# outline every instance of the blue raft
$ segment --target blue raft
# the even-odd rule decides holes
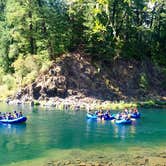
[[[132,115],[131,113],[131,118],[137,119],[141,117],[141,114],[139,113],[133,113]]]
[[[108,116],[104,115],[103,118],[104,116],[104,120],[111,120],[115,119],[115,117],[111,115],[112,116]]]
[[[6,119],[2,119],[1,118],[0,123],[13,124],[22,123],[26,121],[28,119],[24,116],[10,120]]]
[[[97,120],[99,117],[99,119],[101,118],[94,114],[87,113],[86,117],[89,119]],[[104,115],[103,118],[105,120],[112,120],[116,118],[113,116],[108,116]]]
[[[97,116],[93,114],[87,113],[86,117],[89,119],[94,119],[95,121],[98,117]]]
[[[131,116],[129,117],[135,119],[141,118],[141,113],[137,112],[139,113],[132,113],[130,114],[131,113],[127,114]],[[113,115],[116,119],[117,114],[113,114],[112,117]]]
[[[128,119],[122,119],[118,120],[115,120],[115,123],[118,124],[131,124],[132,122],[132,120]]]

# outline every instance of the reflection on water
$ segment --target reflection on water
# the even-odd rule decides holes
[[[19,134],[23,134],[25,132],[26,128],[26,124],[24,123],[22,124],[0,124],[0,134],[11,135]]]
[[[122,139],[124,139],[130,135],[130,137],[134,137],[136,133],[136,129],[137,123],[135,122],[131,125],[118,125],[114,123],[116,122],[112,121],[96,120],[87,119],[86,134],[86,136],[92,135],[93,133],[96,134],[96,132],[99,133],[109,135],[111,135],[111,137]]]
[[[123,139],[127,138],[125,137],[130,134],[130,136],[134,137],[134,136],[136,133],[136,126],[132,125],[128,126],[129,125],[125,126],[127,125],[114,125],[114,133],[113,133],[115,138],[119,138]]]
[[[133,124],[130,128],[131,128],[130,132],[132,135],[132,137],[135,133],[136,135],[136,128]]]

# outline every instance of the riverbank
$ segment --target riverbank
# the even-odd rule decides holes
[[[104,62],[95,62],[84,53],[82,52],[72,52],[74,53],[63,54],[59,58],[52,62],[51,66],[45,71],[40,73],[35,79],[34,81],[26,85],[19,86],[12,95],[8,95],[9,99],[9,103],[19,104],[22,103],[29,103],[32,105],[36,105],[56,107],[58,109],[83,109],[88,107],[93,110],[101,108],[106,109],[122,109],[126,107],[138,106],[139,107],[150,107],[161,108],[166,107],[166,89],[163,87],[165,76],[161,69],[158,69],[154,64],[147,60],[142,62],[134,60],[130,61],[125,59],[118,59],[106,63]],[[6,98],[5,94],[1,93],[0,98]]]
[[[79,109],[83,110],[85,109],[96,110],[101,108],[105,110],[110,109],[116,110],[119,109],[124,109],[125,107],[166,108],[166,90],[163,85],[163,81],[165,77],[164,73],[148,60],[142,62],[134,60],[130,61],[125,59],[118,59],[108,62],[95,62],[84,53],[82,52],[74,52],[72,53],[64,54],[52,62],[50,66],[46,71],[42,72],[30,83],[26,85],[18,86],[11,95],[4,93],[0,95],[3,99],[8,97],[7,102],[9,104],[29,104],[33,106],[38,105],[46,107],[54,107],[60,110],[64,109],[75,110]]]

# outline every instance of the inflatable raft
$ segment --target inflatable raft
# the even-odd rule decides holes
[[[85,116],[89,119],[91,119],[95,120],[99,118],[100,120],[101,118],[94,114],[87,113],[87,116]],[[102,119],[107,120],[112,120],[116,118],[113,116],[108,116],[104,115],[103,114]]]
[[[98,118],[97,116],[93,114],[87,113],[86,117],[89,119],[94,119],[94,120]]]
[[[131,118],[133,118],[137,119],[141,117],[141,115],[142,114],[138,113],[133,114],[135,113],[131,114]]]
[[[9,120],[7,119],[2,119],[1,118],[0,123],[15,124],[18,123],[22,123],[26,121],[28,119],[24,116],[21,117]]]
[[[104,115],[104,120],[112,120],[116,118],[113,116],[108,116]]]
[[[118,124],[131,124],[132,122],[132,120],[128,119],[122,119],[118,120],[115,120],[115,123]]]

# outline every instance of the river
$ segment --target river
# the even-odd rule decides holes
[[[86,118],[86,113],[83,111],[76,111],[78,112],[63,110],[65,111],[60,111],[52,109],[26,106],[10,106],[0,103],[1,112],[8,112],[14,110],[22,111],[28,118],[26,124],[14,125],[6,125],[0,124],[0,166],[33,165],[41,165],[49,160],[61,160],[68,159],[73,160],[77,159],[84,160],[112,160],[108,157],[112,155],[115,161],[118,159],[120,154],[127,154],[123,158],[123,160],[128,160],[135,153],[145,155],[149,153],[152,154],[158,151],[162,152],[166,150],[166,110],[162,109],[141,109],[140,111],[142,115],[141,119],[135,121],[132,125],[124,126],[116,125],[110,121],[105,122],[103,121],[88,121]]]

